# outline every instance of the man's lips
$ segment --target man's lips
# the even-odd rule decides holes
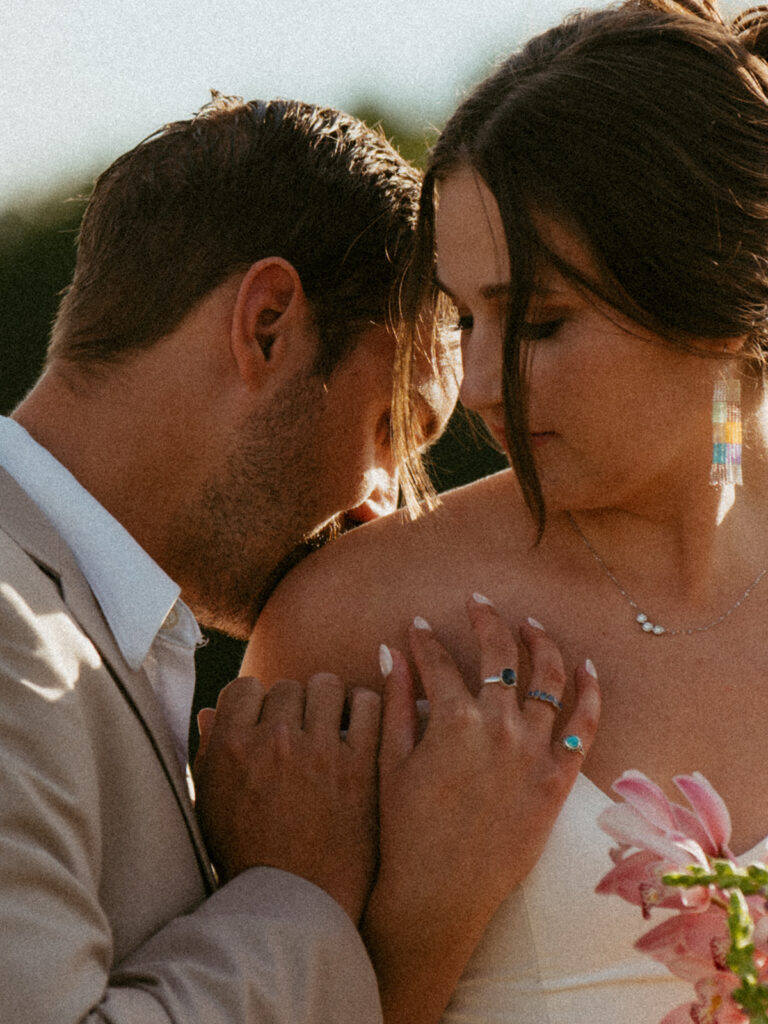
[[[508,447],[506,437],[506,432],[503,425],[496,422],[486,422],[487,428],[499,445],[506,451]]]

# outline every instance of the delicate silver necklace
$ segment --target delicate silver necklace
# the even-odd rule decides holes
[[[672,629],[653,622],[625,589],[582,531],[572,514],[566,512],[570,524],[583,543],[617,589],[635,612],[635,620],[644,633],[654,636],[663,636],[689,635],[707,631],[721,623],[736,611],[768,572],[768,567],[762,569],[735,603],[716,619],[706,624],[687,628]]]

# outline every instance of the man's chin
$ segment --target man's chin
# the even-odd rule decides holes
[[[312,533],[306,536],[281,558],[262,580],[260,588],[255,586],[248,592],[248,598],[237,607],[215,609],[196,607],[193,611],[202,627],[212,629],[238,640],[248,640],[258,617],[276,588],[287,574],[306,557],[336,538],[360,525],[359,521],[343,512]]]
[[[271,595],[285,576],[306,557],[360,524],[346,514],[341,513],[312,533],[306,536],[278,562],[268,575],[264,584],[252,604],[252,628]]]

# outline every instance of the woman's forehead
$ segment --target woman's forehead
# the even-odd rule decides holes
[[[463,294],[466,289],[473,291],[509,281],[509,262],[505,235],[497,203],[493,195],[477,172],[468,167],[460,167],[438,184],[435,221],[435,236],[437,252],[437,275],[442,288],[452,295]]]
[[[435,222],[437,257],[437,277],[439,286],[451,296],[468,296],[471,292],[487,297],[509,283],[514,274],[514,252],[511,261],[507,247],[507,236],[496,199],[480,175],[470,167],[462,166],[451,173],[438,185]],[[536,245],[534,292],[537,298],[571,289],[574,285],[560,271],[547,253],[576,272],[575,276],[585,281],[599,282],[603,276],[598,263],[581,230],[566,216],[551,214],[532,204],[528,209],[532,232],[531,243]]]

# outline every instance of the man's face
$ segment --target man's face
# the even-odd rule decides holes
[[[288,380],[265,408],[257,409],[239,432],[230,454],[193,509],[184,535],[200,539],[181,556],[188,566],[196,557],[194,576],[204,589],[194,610],[204,624],[247,637],[260,606],[282,568],[293,560],[297,547],[343,513],[349,512],[351,518],[362,522],[395,509],[397,500],[397,469],[391,448],[390,425],[395,338],[386,328],[372,327],[361,335],[354,348],[325,381],[308,366]],[[425,364],[417,370],[417,413],[423,421],[425,437],[431,441],[442,431],[455,402],[457,386],[455,368],[448,359],[442,361],[443,382]]]

